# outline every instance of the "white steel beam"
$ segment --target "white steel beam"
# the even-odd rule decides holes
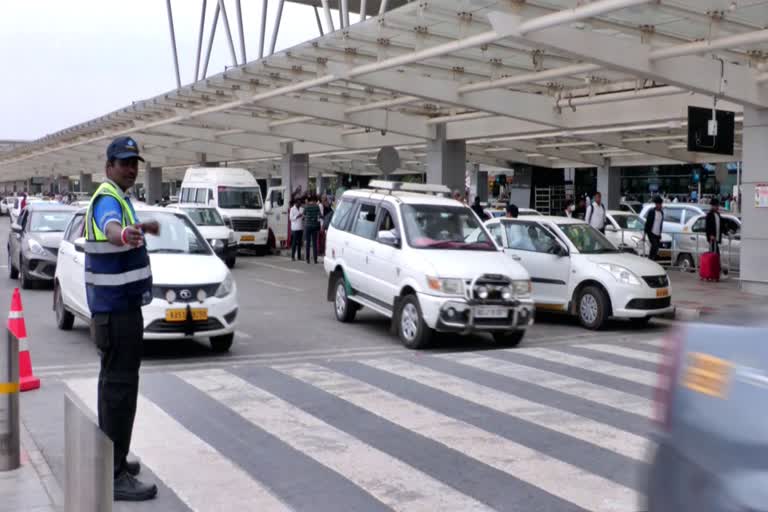
[[[768,30],[759,30],[715,39],[693,42],[685,44],[669,46],[657,49],[650,52],[649,57],[652,60],[666,59],[689,55],[698,55],[721,49],[732,49],[751,46],[757,44],[768,41]]]

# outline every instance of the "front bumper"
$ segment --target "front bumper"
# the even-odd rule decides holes
[[[49,253],[42,255],[37,254],[27,251],[23,256],[24,262],[24,266],[26,270],[26,276],[35,280],[50,281],[54,278],[57,262],[57,256]]]
[[[424,294],[419,294],[419,302],[425,322],[429,327],[440,332],[453,332],[467,334],[474,332],[504,332],[512,330],[523,330],[533,324],[535,309],[532,299],[519,299],[503,304],[486,304],[470,302],[460,297],[442,297]],[[505,316],[498,318],[479,318],[476,313],[480,307],[491,307],[505,310]]]
[[[187,303],[180,301],[170,303],[163,299],[154,298],[152,302],[142,308],[144,323],[144,340],[189,339],[225,335],[234,332],[237,320],[238,308],[236,293],[232,293],[226,297],[222,298],[210,297],[201,303],[196,301]],[[189,306],[191,308],[207,308],[209,318],[205,321],[194,321],[170,322],[166,321],[166,311],[170,309],[185,309]]]
[[[226,261],[230,259],[236,258],[238,250],[238,246],[235,242],[226,246],[222,247],[215,248],[214,251],[215,253],[221,260]]]
[[[268,229],[265,228],[260,230],[244,232],[236,231],[235,233],[238,246],[244,248],[267,245],[268,241]]]

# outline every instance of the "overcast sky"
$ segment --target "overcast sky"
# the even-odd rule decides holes
[[[0,82],[0,139],[34,139],[127,106],[133,101],[152,97],[176,88],[165,0],[2,0],[0,7],[0,65],[3,73]],[[182,84],[191,83],[193,78],[202,0],[172,0]],[[310,7],[286,2],[276,49],[286,48],[319,36],[313,11]],[[257,57],[262,0],[241,0],[248,61]],[[229,48],[220,19],[208,72],[209,76],[220,72],[231,63]],[[226,0],[227,13],[240,60],[236,15],[235,0]],[[265,46],[268,51],[278,1],[272,0],[269,5]],[[208,0],[204,53],[217,0]]]

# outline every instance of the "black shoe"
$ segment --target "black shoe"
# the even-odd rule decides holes
[[[154,499],[157,494],[157,487],[153,484],[146,484],[137,479],[126,471],[123,471],[120,475],[115,478],[114,483],[113,492],[115,501],[144,501]]]
[[[124,469],[132,476],[136,476],[140,473],[141,469],[140,463],[138,461],[134,461],[132,462],[126,461],[124,465]]]

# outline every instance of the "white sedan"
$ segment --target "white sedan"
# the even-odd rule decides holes
[[[495,219],[485,222],[494,238],[509,256],[522,264],[530,274],[533,287],[533,299],[539,309],[559,311],[577,315],[582,325],[590,329],[599,329],[609,317],[632,319],[635,323],[644,324],[652,317],[671,313],[675,310],[671,303],[670,283],[666,271],[657,263],[633,254],[623,253],[599,232],[580,220],[561,217],[527,217],[515,219]]]
[[[186,214],[157,207],[137,208],[137,216],[143,221],[157,220],[160,225],[160,236],[146,235],[146,243],[150,258],[153,277],[153,301],[142,308],[145,340],[209,338],[213,351],[226,353],[232,345],[238,308],[236,285],[230,272]],[[73,218],[66,230],[60,246],[54,284],[54,308],[59,329],[71,330],[75,316],[90,324],[91,316],[87,302],[84,275],[85,260],[83,230],[85,210],[80,210]]]
[[[647,256],[650,252],[650,242],[645,235],[645,219],[634,213],[623,211],[609,210],[607,213],[606,231],[605,236],[615,245],[620,249],[629,251],[642,256]],[[659,259],[668,261],[671,257],[672,238],[670,234],[662,232],[659,253]]]

